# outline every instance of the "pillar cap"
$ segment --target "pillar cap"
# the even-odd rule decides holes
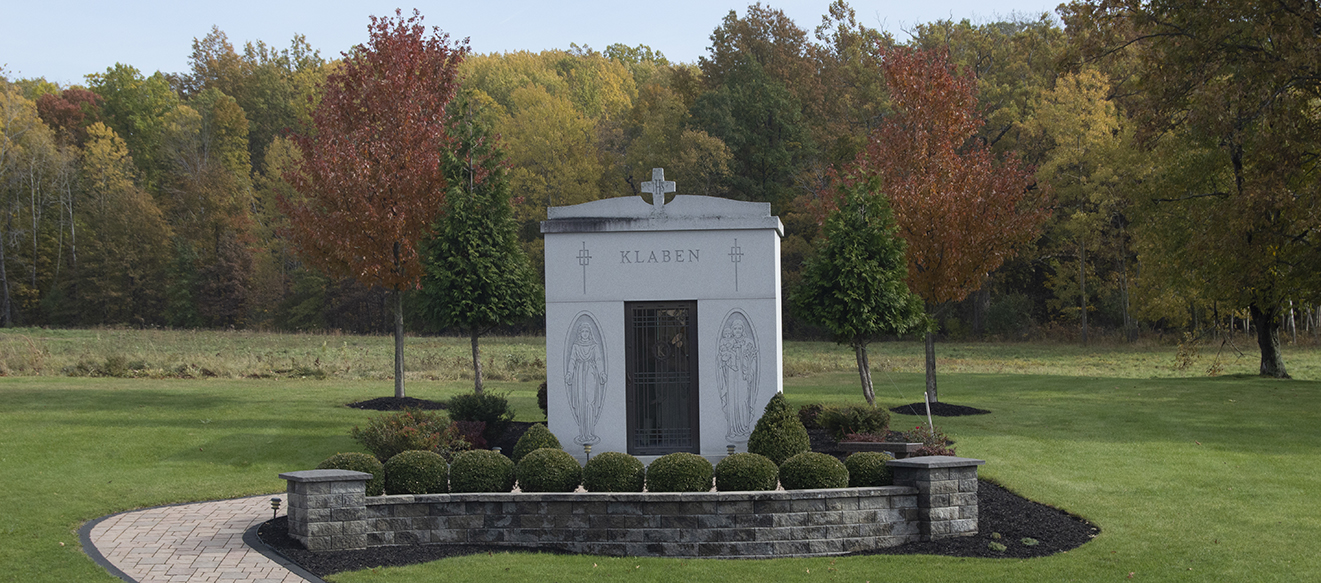
[[[926,469],[977,466],[985,464],[985,460],[948,456],[923,456],[892,460],[887,460],[886,464],[891,467]]]
[[[355,471],[334,469],[315,469],[283,473],[279,474],[279,478],[292,482],[329,482],[352,481],[368,481],[373,478],[373,474]]]

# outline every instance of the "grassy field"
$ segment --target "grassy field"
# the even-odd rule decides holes
[[[1285,348],[1294,381],[1273,381],[1242,374],[1255,370],[1255,353],[1226,362],[1222,376],[1204,376],[1211,358],[1205,347],[1193,365],[1177,371],[1174,346],[942,345],[942,400],[989,409],[993,415],[943,419],[961,454],[988,460],[981,473],[1033,499],[1069,510],[1101,526],[1098,539],[1069,553],[1033,560],[979,560],[921,556],[753,561],[670,560],[501,554],[337,575],[333,581],[706,581],[1049,581],[1177,581],[1300,581],[1321,579],[1321,561],[1312,543],[1321,526],[1321,381],[1321,350]],[[237,333],[62,331],[0,332],[0,356],[11,375],[0,383],[0,581],[116,581],[82,554],[74,531],[86,520],[133,508],[281,491],[279,472],[311,467],[332,452],[355,449],[347,430],[371,416],[343,404],[391,393],[391,382],[346,359],[347,370],[302,379],[281,372],[291,361],[269,364],[270,374],[257,374],[275,354],[308,365],[337,344],[370,371],[387,370],[390,346],[387,338]],[[791,343],[786,348],[786,368],[799,367],[785,384],[791,402],[861,401],[849,351],[829,344]],[[874,346],[878,395],[889,406],[921,399],[920,345],[899,343]],[[112,358],[144,361],[142,371],[212,365],[215,377],[179,378],[91,378],[66,376],[65,367]],[[409,395],[443,399],[470,387],[456,361],[410,378]],[[509,392],[521,420],[540,419],[533,395],[540,376],[521,365],[509,367],[517,380],[492,382],[496,390]],[[409,339],[410,362],[427,349],[437,358],[459,358],[467,344],[455,339]],[[507,339],[491,343],[515,358],[544,358],[540,339]],[[915,417],[895,416],[895,427],[918,423]],[[25,358],[40,360],[39,367],[20,368]]]
[[[99,376],[141,378],[253,378],[385,380],[393,379],[393,344],[389,336],[359,336],[332,334],[289,334],[243,331],[136,330],[97,329],[88,330],[9,329],[0,333],[0,376]],[[941,373],[999,373],[1136,378],[1205,376],[1213,368],[1220,374],[1255,374],[1259,363],[1254,339],[1240,334],[1229,344],[1207,342],[1192,346],[1181,360],[1177,345],[1145,339],[1131,344],[1105,344],[1086,346],[1063,343],[939,343],[937,349]],[[466,337],[411,337],[406,340],[406,380],[471,380],[471,351]],[[512,382],[544,380],[545,337],[491,337],[481,340],[486,379]],[[789,342],[784,349],[785,377],[857,370],[851,350],[825,342]],[[889,342],[871,344],[871,365],[880,372],[922,372],[924,364],[921,342]],[[1321,353],[1315,346],[1297,347],[1287,345],[1283,348],[1289,372],[1297,379],[1321,379]]]

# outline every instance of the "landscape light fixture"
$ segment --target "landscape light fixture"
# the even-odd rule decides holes
[[[278,497],[272,497],[270,503],[273,513],[273,519],[277,517],[282,500]]]

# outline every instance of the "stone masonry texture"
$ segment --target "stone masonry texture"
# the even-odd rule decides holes
[[[563,549],[570,552],[616,556],[642,556],[752,558],[825,556],[895,546],[906,542],[976,534],[976,473],[981,460],[946,457],[926,457],[892,461],[896,485],[887,487],[755,492],[652,493],[509,493],[364,496],[367,474],[337,470],[281,473],[289,483],[289,533],[311,550],[318,551],[415,544],[482,544]]]

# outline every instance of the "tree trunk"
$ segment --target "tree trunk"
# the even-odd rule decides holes
[[[1136,332],[1131,314],[1130,300],[1129,295],[1129,281],[1127,269],[1127,255],[1126,246],[1121,246],[1121,270],[1122,274],[1121,283],[1121,295],[1123,307],[1123,313],[1125,336],[1127,342],[1134,342],[1136,338]]]
[[[1288,318],[1288,323],[1291,339],[1291,344],[1297,344],[1297,331],[1294,306],[1292,300],[1289,301]]]
[[[1260,369],[1260,375],[1276,378],[1290,378],[1286,370],[1280,351],[1279,337],[1280,325],[1280,310],[1278,306],[1266,306],[1265,308],[1254,302],[1249,307],[1251,318],[1257,329],[1257,339],[1261,354]]]
[[[478,329],[475,326],[471,331],[471,345],[474,369],[475,393],[479,395],[483,393],[483,375],[480,354]]]
[[[403,290],[396,288],[394,292],[394,333],[395,353],[394,366],[395,388],[395,398],[401,398],[405,397],[403,348],[404,342],[403,307]]]
[[[974,337],[979,339],[983,338],[985,325],[985,314],[989,307],[990,295],[989,286],[983,285],[983,287],[973,294],[973,333]]]
[[[925,336],[925,359],[926,381],[926,393],[930,402],[934,403],[939,402],[938,397],[936,377],[935,342],[935,337],[934,332],[928,332]]]
[[[864,396],[870,407],[875,405],[875,401],[874,390],[870,372],[869,363],[866,344],[860,342],[854,344],[856,359]]]
[[[1079,270],[1080,302],[1081,316],[1081,343],[1085,346],[1088,342],[1087,298],[1086,288],[1085,270],[1086,256],[1085,243],[1080,237],[1079,242],[1080,253]]]
[[[5,244],[2,230],[0,232],[0,288],[3,288],[3,297],[0,301],[0,325],[7,328],[13,325],[12,317],[11,300],[9,284],[7,277],[7,260],[5,254]]]

